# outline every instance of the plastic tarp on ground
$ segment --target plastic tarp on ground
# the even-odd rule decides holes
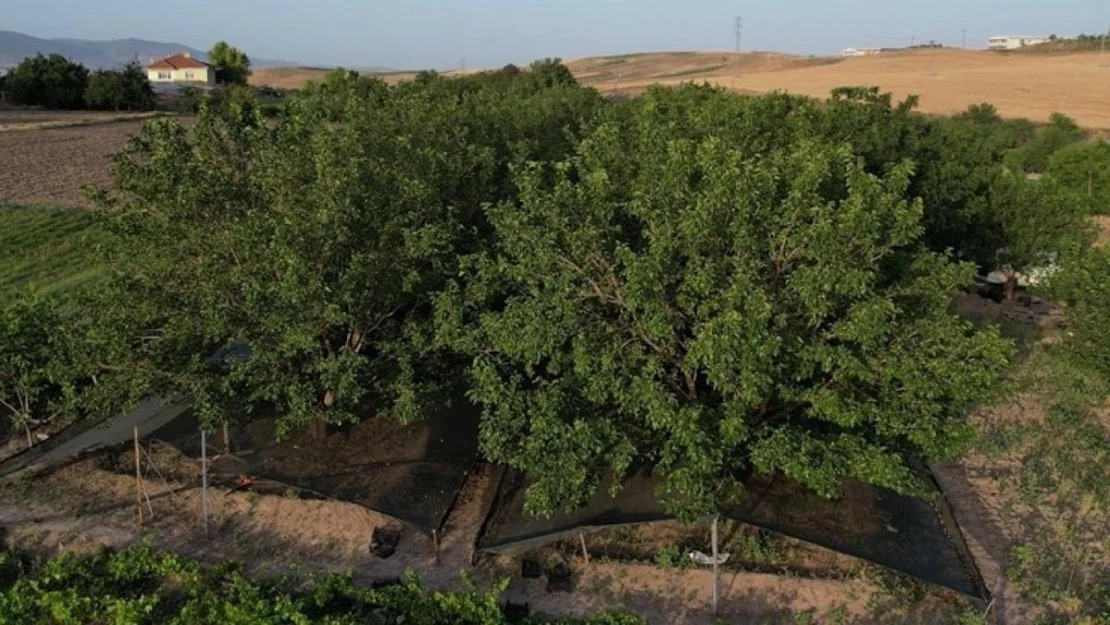
[[[740,503],[722,516],[860,558],[976,598],[986,599],[988,594],[942,495],[931,502],[902,496],[885,489],[851,481],[845,483],[841,499],[826,500],[785,479],[755,476],[748,480]],[[476,547],[479,554],[532,548],[585,530],[674,519],[656,503],[655,490],[658,480],[642,472],[630,477],[616,497],[609,496],[610,476],[602,482],[597,494],[583,510],[546,519],[527,514],[524,510],[526,480],[516,471],[504,472]]]
[[[295,489],[307,494],[355,503],[396,519],[413,528],[429,533],[439,531],[477,458],[478,410],[467,404],[428,415],[425,419],[405,425],[390,418],[372,418],[353,425],[330,428],[326,438],[315,438],[308,432],[297,433],[279,442],[273,419],[259,419],[229,430],[229,450],[225,451],[221,434],[207,436],[210,472],[217,482],[234,483],[243,475],[254,481],[252,489],[279,492]],[[194,458],[200,457],[199,428],[194,417],[174,421],[150,437],[168,443]]]
[[[144,437],[182,416],[191,407],[187,401],[165,401],[157,399],[143,400],[133,411],[109,419],[93,420],[82,420],[58,432],[49,438],[7,459],[0,464],[0,477],[4,477],[34,466],[42,465],[47,466],[69,460],[85,453],[131,440],[137,426],[140,437]]]

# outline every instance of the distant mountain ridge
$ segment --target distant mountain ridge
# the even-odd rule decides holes
[[[140,63],[144,64],[178,53],[188,53],[200,60],[206,60],[206,53],[182,44],[159,42],[131,38],[106,41],[98,41],[64,38],[44,39],[12,31],[0,30],[0,67],[16,66],[24,58],[38,54],[60,54],[72,60],[83,64],[90,68],[101,68],[118,66],[137,58]],[[265,67],[297,65],[293,62],[258,58],[251,55],[252,67]]]

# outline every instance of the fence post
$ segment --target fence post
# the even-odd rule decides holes
[[[720,566],[719,561],[718,528],[719,515],[715,515],[712,522],[711,530],[713,569],[713,583],[712,606],[714,615],[718,615],[719,595],[719,570]]]
[[[140,455],[140,447],[138,429],[137,424],[133,429],[135,465],[136,494],[137,516],[139,525],[144,524],[143,503],[143,492]]]
[[[207,453],[206,434],[203,428],[201,430],[201,452],[202,474],[202,512],[205,532],[207,536],[209,526],[209,512],[208,489],[208,472]]]

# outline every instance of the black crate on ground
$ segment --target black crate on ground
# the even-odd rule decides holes
[[[503,607],[503,613],[508,623],[513,624],[524,623],[530,614],[530,608],[528,602],[520,603],[515,603],[508,600]]]
[[[400,540],[400,529],[392,528],[375,527],[372,533],[370,548],[370,552],[377,557],[384,559],[391,557],[395,552]]]
[[[571,592],[573,589],[573,584],[572,573],[569,565],[564,562],[560,562],[551,567],[547,572],[547,592]]]
[[[521,562],[521,576],[525,579],[538,579],[543,576],[543,567],[539,560],[533,557],[524,557]]]

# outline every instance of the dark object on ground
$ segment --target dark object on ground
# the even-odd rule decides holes
[[[516,603],[507,601],[502,610],[507,622],[514,625],[525,622],[530,614],[530,608],[528,603]]]
[[[402,585],[402,579],[398,577],[393,577],[391,578],[387,578],[375,580],[370,583],[370,588],[375,589],[380,589],[398,586]]]
[[[541,563],[533,557],[524,557],[521,562],[521,576],[525,579],[537,579],[543,576],[543,569]]]
[[[934,500],[916,499],[855,481],[845,481],[841,499],[826,500],[785,478],[754,475],[745,480],[746,489],[737,505],[721,516],[857,557],[976,598],[990,599],[943,495],[938,491]],[[527,480],[517,471],[505,470],[500,480],[494,504],[478,542],[478,554],[526,551],[589,530],[674,519],[658,505],[655,494],[659,479],[644,471],[632,472],[615,498],[609,496],[612,476],[605,476],[592,500],[582,510],[549,518],[532,516],[523,511]],[[932,475],[922,468],[924,478],[935,485]]]
[[[400,530],[395,528],[389,528],[375,527],[372,533],[370,548],[370,552],[374,555],[382,559],[386,559],[392,556],[395,552],[400,540]]]
[[[568,564],[564,562],[559,562],[547,571],[547,592],[571,592],[573,588],[572,572]]]

